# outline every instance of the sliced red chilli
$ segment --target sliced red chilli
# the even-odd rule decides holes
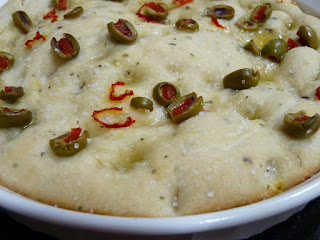
[[[119,95],[115,95],[115,88],[118,86],[124,86],[125,84],[125,82],[119,81],[117,82],[113,84],[112,84],[110,93],[109,98],[112,100],[118,101],[122,100],[127,96],[133,95],[134,94],[132,90],[127,90],[126,88],[125,92]]]
[[[122,112],[122,108],[115,107],[111,108],[108,108],[96,111],[94,111],[92,116],[94,119],[96,121],[102,125],[107,128],[122,128],[131,126],[136,121],[129,116],[126,118],[125,122],[111,122],[108,119],[108,117],[112,118],[112,121],[115,119],[121,120],[122,116],[118,116],[118,114],[116,113]]]
[[[45,15],[44,14],[43,19],[52,19],[51,21],[52,23],[56,21],[57,21],[58,17],[56,14],[56,9],[53,9],[53,10],[49,12]]]
[[[30,48],[32,48],[32,43],[35,41],[43,39],[41,40],[45,41],[47,39],[42,35],[41,35],[39,31],[37,31],[36,36],[31,40],[26,41],[25,45]]]
[[[211,16],[211,19],[214,24],[219,28],[223,29],[227,29],[228,28],[224,26],[219,23],[217,19],[213,16]]]

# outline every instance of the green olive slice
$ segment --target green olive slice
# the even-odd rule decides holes
[[[131,99],[130,106],[134,108],[137,108],[150,110],[151,113],[153,110],[153,103],[150,99],[143,97],[135,97]]]
[[[304,111],[300,111],[296,113],[288,113],[284,116],[283,125],[283,130],[290,136],[295,138],[300,139],[306,138],[312,135],[318,131],[320,126],[320,116],[318,113],[311,117],[307,116]]]
[[[299,27],[297,34],[300,37],[299,41],[303,43],[303,45],[306,45],[314,49],[317,49],[319,46],[319,40],[316,32],[310,26],[304,25]]]
[[[269,19],[272,13],[272,7],[270,3],[266,3],[266,4],[259,6],[258,6],[253,10],[251,14],[250,19],[251,20],[258,23],[262,23]]]
[[[257,86],[260,80],[260,74],[259,72],[249,68],[243,68],[245,69],[240,69],[233,72],[224,77],[223,82],[224,88],[230,88],[234,90],[238,90],[249,89],[249,88]]]
[[[65,10],[70,8],[71,4],[71,0],[53,0],[54,7],[59,10]]]
[[[51,42],[51,47],[52,49],[57,55],[59,57],[66,60],[71,59],[77,56],[80,50],[80,46],[78,42],[75,37],[70,34],[66,33],[65,33],[63,38],[60,39],[59,42],[55,39],[57,38],[53,38]]]
[[[132,43],[137,39],[138,35],[138,33],[133,25],[128,21],[123,19],[119,19],[117,23],[110,22],[107,26],[108,28],[109,33],[113,39],[114,39],[120,43],[122,43],[127,44]]]
[[[208,9],[207,10],[207,15],[209,16],[213,16],[218,19],[225,19],[229,20],[233,18],[234,16],[235,11],[233,7],[226,5],[217,5],[212,7]]]
[[[169,8],[167,4],[163,3],[158,3],[160,4],[156,4],[155,7],[150,6],[152,5],[147,5],[144,7],[144,11],[145,15],[149,17],[152,20],[157,22],[165,20],[168,15],[169,11]]]
[[[30,29],[33,25],[32,21],[31,20],[27,14],[23,11],[17,11],[12,14],[12,18],[14,23],[22,32],[27,33],[31,30]]]
[[[20,127],[24,127],[31,123],[32,121],[32,114],[30,111],[23,109],[19,110],[15,109],[4,108],[0,107],[0,128]]]
[[[271,60],[276,62],[280,62],[281,60],[288,51],[288,46],[286,42],[282,39],[272,39],[265,44],[261,51],[261,55]]]
[[[73,19],[78,17],[82,15],[83,11],[83,7],[79,6],[80,7],[77,7],[72,10],[64,15],[64,19]]]
[[[195,116],[202,110],[204,102],[202,96],[198,97],[196,93],[193,92],[189,94],[181,97],[179,99],[168,106],[167,110],[172,119],[173,123],[180,123],[190,118]]]
[[[0,91],[0,99],[4,101],[10,102],[14,102],[18,99],[22,97],[24,94],[24,89],[21,87],[7,86],[9,87],[5,87],[5,89]]]
[[[180,96],[180,92],[178,88],[173,84],[168,82],[160,82],[154,87],[153,92],[153,97],[158,104],[165,107],[169,106],[172,103],[177,100]]]
[[[88,131],[84,131],[83,133],[78,139],[70,141],[70,142],[65,140],[71,137],[71,132],[68,132],[56,138],[52,139],[51,139],[49,143],[51,148],[54,153],[60,156],[70,156],[74,155],[84,149],[87,145],[87,139],[89,138],[89,134]]]
[[[242,47],[246,50],[249,51],[254,55],[257,56],[261,54],[261,52],[254,41],[252,40],[248,42]]]
[[[186,31],[195,32],[199,30],[199,25],[195,20],[191,19],[179,19],[175,24],[175,25],[177,29]]]
[[[0,52],[0,74],[3,71],[8,69],[11,68],[15,61],[14,56],[10,54],[5,52]]]
[[[259,28],[259,24],[253,21],[247,20],[239,20],[236,24],[238,27],[244,30],[249,31],[255,31]]]

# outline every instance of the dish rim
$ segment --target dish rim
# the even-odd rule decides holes
[[[0,188],[0,206],[10,212],[14,213],[47,223],[73,228],[78,228],[85,230],[113,233],[127,233],[135,235],[171,235],[220,230],[266,219],[286,212],[299,207],[314,199],[320,195],[320,172],[302,183],[282,193],[275,196],[258,202],[243,206],[215,212],[186,216],[155,218],[145,218],[123,217],[93,214],[64,209],[42,203],[19,195],[4,188]]]

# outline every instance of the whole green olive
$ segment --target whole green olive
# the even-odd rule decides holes
[[[177,29],[191,32],[194,32],[199,30],[199,25],[195,20],[191,19],[179,19],[175,24],[175,25]]]
[[[138,35],[138,33],[133,25],[128,21],[123,19],[119,19],[117,23],[115,23],[111,22],[107,25],[110,36],[114,39],[120,43],[122,43],[127,44],[132,43],[137,39]]]
[[[12,14],[12,18],[14,23],[22,32],[27,33],[29,32],[31,27],[33,26],[33,24],[29,16],[23,11],[17,11]]]
[[[258,6],[253,10],[251,14],[250,19],[251,20],[258,23],[262,23],[269,19],[272,13],[272,7],[270,3],[266,3],[266,4],[259,6]]]
[[[312,135],[318,131],[320,126],[320,115],[316,114],[312,117],[307,116],[305,112],[306,111],[300,111],[296,113],[288,113],[284,116],[283,125],[283,129],[285,133],[294,138],[301,139],[307,138],[308,137]]]
[[[4,108],[0,107],[0,128],[22,127],[26,127],[28,125],[32,122],[32,114],[30,111],[23,109],[19,110],[15,109]]]
[[[83,7],[79,6],[80,7],[77,7],[72,10],[64,15],[64,19],[73,19],[78,17],[82,15],[83,11]]]
[[[5,52],[0,52],[0,74],[3,71],[8,69],[11,68],[15,61],[14,56],[10,54]]]
[[[54,153],[60,156],[70,156],[74,155],[84,149],[87,145],[87,140],[89,137],[89,133],[85,130],[82,135],[77,138],[76,140],[66,141],[66,139],[70,138],[72,132],[68,132],[56,138],[52,139],[51,139],[49,143],[51,148]]]
[[[150,111],[151,113],[153,110],[153,103],[150,99],[143,97],[135,97],[131,99],[130,106],[134,108],[146,109]]]
[[[165,107],[169,106],[172,103],[177,100],[180,96],[180,92],[179,90],[174,84],[166,82],[159,82],[153,89],[153,97],[158,104]]]
[[[248,42],[244,45],[244,47],[243,48],[248,51],[250,51],[253,55],[257,56],[261,54],[261,52],[254,41],[252,40]]]
[[[22,87],[18,87],[8,86],[9,87],[5,87],[5,89],[0,91],[0,99],[4,101],[11,102],[11,103],[16,101],[17,99],[21,98],[24,94],[24,89]]]
[[[255,31],[259,28],[259,24],[253,21],[247,20],[239,20],[236,24],[238,27],[246,31]]]
[[[261,55],[271,60],[276,62],[280,62],[281,60],[288,51],[288,46],[286,42],[282,39],[273,39],[271,40],[265,44],[261,51]]]
[[[208,16],[212,16],[218,19],[225,19],[229,20],[233,18],[234,16],[235,11],[233,7],[226,5],[217,5],[207,9],[207,14]]]
[[[75,57],[79,54],[80,48],[80,46],[78,42],[75,37],[70,34],[66,33],[65,33],[63,38],[60,39],[59,42],[57,41],[55,37],[54,36],[51,42],[51,47],[52,49],[57,55],[59,57],[62,59],[66,59],[67,60],[71,59]]]
[[[71,0],[53,0],[54,7],[59,10],[65,10],[70,8],[71,4]]]
[[[260,80],[260,74],[259,72],[249,68],[243,68],[245,69],[240,69],[233,72],[229,74],[224,77],[223,82],[224,88],[229,88],[234,90],[238,90],[249,89],[249,88],[257,86]]]
[[[168,106],[167,111],[171,117],[172,121],[175,123],[180,123],[190,118],[195,116],[202,110],[204,102],[202,96],[198,97],[196,93],[193,92],[189,94],[181,97],[177,100]]]
[[[316,32],[310,26],[304,25],[299,27],[297,34],[300,38],[299,41],[303,43],[303,44],[308,46],[314,49],[317,49],[319,46],[319,40]]]
[[[146,16],[147,16],[152,20],[157,22],[165,20],[167,17],[169,12],[169,8],[167,4],[163,3],[160,3],[156,4],[151,4],[153,5],[147,4],[144,8],[144,12]]]

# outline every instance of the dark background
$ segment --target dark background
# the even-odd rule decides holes
[[[272,227],[261,234],[252,237],[245,240],[320,240],[320,197],[310,202],[301,212],[294,215],[284,222]],[[2,211],[0,211],[0,232],[1,236],[0,239],[6,240],[13,239],[26,239],[30,238],[32,240],[36,239],[45,240],[58,240],[55,238],[47,235],[30,229],[24,225],[19,223],[15,221],[5,213]],[[173,239],[181,240],[189,238],[186,236],[177,237]],[[133,237],[133,239],[142,239],[141,238]],[[143,238],[144,240],[149,238]]]

